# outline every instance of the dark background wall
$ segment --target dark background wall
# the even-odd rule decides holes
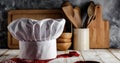
[[[83,15],[82,15],[83,17],[86,9],[87,9],[88,3],[90,0],[0,0],[0,48],[7,48],[7,13],[9,10],[18,9],[60,9],[61,5],[64,1],[70,1],[73,5],[74,6],[79,6],[81,8]],[[120,48],[120,3],[119,5],[120,0],[93,0],[96,4],[100,4],[103,8],[103,18],[109,20],[110,24],[110,47],[115,48]]]

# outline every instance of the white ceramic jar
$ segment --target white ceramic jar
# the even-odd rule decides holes
[[[74,29],[74,49],[77,50],[89,50],[89,28],[83,28],[79,29]]]

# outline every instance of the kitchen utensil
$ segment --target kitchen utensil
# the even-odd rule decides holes
[[[89,28],[82,28],[78,29],[74,29],[74,49],[77,50],[89,50]]]
[[[80,13],[80,8],[76,6],[73,10],[74,12],[74,18],[78,27],[80,28],[81,26],[81,21],[82,23]]]
[[[94,16],[95,10],[95,5],[93,1],[90,1],[90,4],[87,11],[88,15],[88,19],[87,26],[89,24],[91,20]]]
[[[86,12],[83,17],[82,23],[82,27],[80,28],[86,28],[87,26],[87,22],[88,16]]]
[[[102,19],[102,7],[100,5],[96,5],[95,8],[95,18],[93,18],[87,27],[89,28],[90,34],[90,48],[109,48],[109,22]]]
[[[62,7],[62,9],[67,18],[68,18],[75,28],[78,28],[77,23],[76,24],[74,17],[73,19],[74,14],[73,9],[71,6],[66,6]]]
[[[62,6],[63,6],[62,9],[64,13],[68,19],[73,25],[75,28],[79,28],[80,26],[80,22],[76,20],[78,19],[79,21],[80,19],[81,18],[77,16],[80,16],[79,13],[80,15],[78,7],[74,8],[76,9],[74,10],[71,4],[63,3]],[[75,11],[75,12],[74,13],[74,11]],[[79,23],[79,24],[78,25],[78,23]]]

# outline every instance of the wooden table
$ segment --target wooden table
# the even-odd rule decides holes
[[[120,63],[120,49],[89,49],[91,50],[81,51],[76,51],[81,54],[80,55],[79,57],[62,58],[59,58],[51,61],[48,63],[74,63],[76,61],[83,60],[81,61],[87,60],[91,60],[98,61],[102,63]],[[8,59],[16,57],[18,57],[19,51],[20,50],[17,50],[13,49],[15,50],[11,49],[0,49],[0,62],[5,60]],[[69,51],[58,51],[58,55],[59,54],[67,53],[72,50],[67,50]]]

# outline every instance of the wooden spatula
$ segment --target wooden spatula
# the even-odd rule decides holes
[[[71,9],[71,6],[66,6],[61,8],[63,9],[63,10],[66,16],[74,26],[75,28],[79,28],[78,27],[76,23],[74,17],[73,19],[74,12],[73,14],[73,9]]]
[[[81,27],[81,21],[82,23],[80,13],[80,8],[76,6],[73,10],[74,12],[74,18],[76,23],[79,28]]]
[[[73,16],[74,16],[73,7],[70,5],[62,7],[62,9],[67,18],[68,18],[75,28],[79,28],[77,25],[77,24]]]

